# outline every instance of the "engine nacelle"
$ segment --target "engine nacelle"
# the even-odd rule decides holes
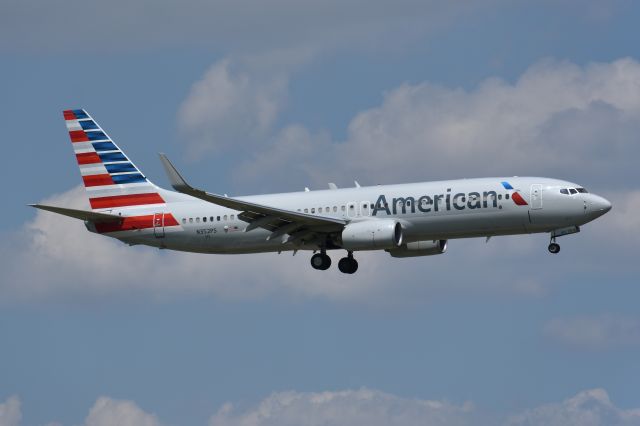
[[[342,248],[349,250],[360,250],[391,249],[397,248],[402,245],[403,237],[402,226],[397,220],[391,219],[372,219],[366,221],[351,223],[346,226],[341,234]]]
[[[407,243],[395,249],[387,249],[386,251],[393,257],[400,258],[435,255],[444,253],[447,248],[447,240],[438,240],[434,241],[420,241]]]

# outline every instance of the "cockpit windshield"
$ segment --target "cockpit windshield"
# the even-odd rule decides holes
[[[578,188],[564,188],[560,189],[560,193],[563,194],[567,195],[571,195],[579,193],[588,193],[588,191],[584,188],[580,187]]]

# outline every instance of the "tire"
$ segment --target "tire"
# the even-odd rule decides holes
[[[560,248],[559,244],[555,243],[551,243],[548,247],[549,252],[553,254],[556,254],[560,252]]]
[[[339,261],[338,266],[339,270],[343,273],[348,274],[352,274],[356,272],[358,268],[358,264],[356,260],[352,258],[346,257],[344,257]]]
[[[331,265],[331,259],[328,255],[321,253],[317,253],[312,256],[310,261],[311,265],[314,269],[320,270],[324,270],[328,269]]]

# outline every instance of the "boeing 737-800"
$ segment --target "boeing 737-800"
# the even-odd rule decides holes
[[[331,264],[328,250],[346,250],[346,255],[337,263],[341,272],[351,274],[359,267],[352,253],[365,250],[384,250],[396,258],[444,254],[449,239],[540,233],[550,233],[549,253],[559,253],[556,237],[579,232],[581,226],[603,215],[612,208],[606,199],[589,192],[580,185],[556,179],[533,177],[508,177],[469,179],[376,186],[339,189],[332,183],[327,190],[235,197],[210,193],[190,186],[164,155],[159,154],[174,191],[165,190],[150,182],[84,109],[64,110],[64,117],[91,207],[90,211],[38,204],[34,207],[83,220],[89,231],[115,238],[131,245],[141,244],[160,248],[200,253],[233,254],[312,250],[311,264],[314,269],[327,270]]]

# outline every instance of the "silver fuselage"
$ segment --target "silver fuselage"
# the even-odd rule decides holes
[[[394,218],[402,223],[404,242],[551,232],[558,229],[586,224],[607,212],[612,206],[602,197],[589,193],[562,194],[560,189],[579,188],[577,184],[555,179],[531,177],[469,179],[334,189],[237,197],[241,200],[288,210],[343,219],[350,222]],[[298,245],[283,243],[284,238],[269,239],[270,231],[259,228],[246,232],[247,223],[237,218],[240,212],[219,206],[179,193],[159,189],[167,204],[126,209],[126,215],[157,215],[157,225],[153,228],[105,233],[130,244],[141,244],[180,251],[227,254],[274,252],[298,249],[318,250],[316,245]],[[178,221],[178,226],[164,226],[163,216],[170,214]],[[517,205],[513,193],[517,193],[526,204]],[[125,210],[112,209],[104,211],[114,214],[124,214]],[[502,182],[506,182],[513,188],[508,190]]]

